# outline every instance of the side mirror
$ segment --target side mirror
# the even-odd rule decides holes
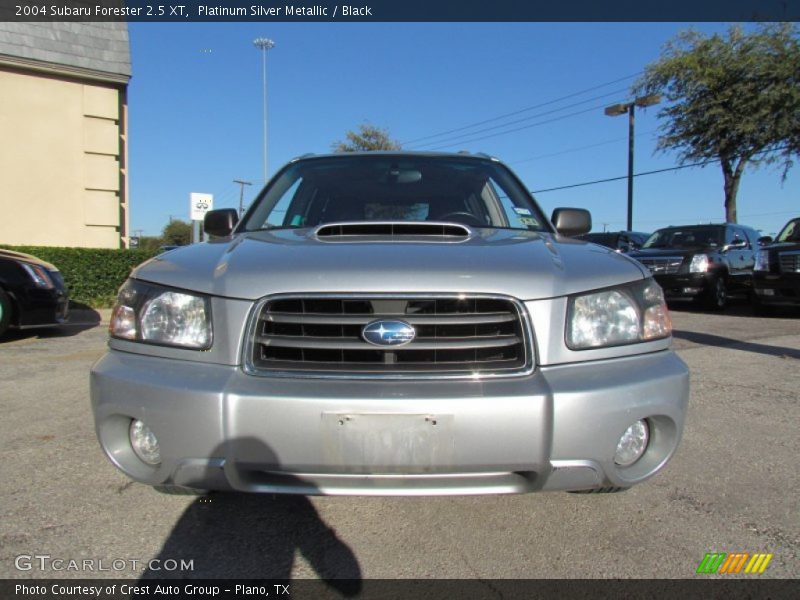
[[[224,209],[212,210],[206,213],[204,219],[204,230],[207,234],[220,237],[229,236],[238,222],[238,212],[234,209],[228,208]]]
[[[570,208],[555,208],[552,214],[551,221],[558,233],[567,236],[574,236],[587,233],[591,230],[592,225],[590,212],[584,209]]]
[[[758,239],[757,241],[759,246],[765,246],[770,244],[773,242],[773,238],[770,236],[764,236],[759,238]]]
[[[736,239],[729,244],[725,245],[723,249],[724,251],[736,249],[741,249],[746,248],[747,244],[745,240],[740,239]]]

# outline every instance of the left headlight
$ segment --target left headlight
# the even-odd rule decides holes
[[[128,280],[120,290],[117,303],[113,310],[109,330],[112,337],[134,341],[204,350],[210,348],[212,341],[212,325],[209,299],[205,296],[132,280]]]
[[[39,288],[51,290],[55,287],[51,277],[46,269],[45,269],[39,265],[21,262],[23,263],[19,263],[26,272],[31,278],[36,286]]]
[[[756,252],[754,270],[767,272],[770,270],[769,261],[769,251],[761,249]]]
[[[569,301],[566,337],[567,344],[570,349],[577,350],[614,346],[665,338],[671,335],[672,328],[669,314],[661,288],[652,278],[635,283],[571,297]]]

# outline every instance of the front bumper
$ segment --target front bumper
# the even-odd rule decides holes
[[[711,288],[712,277],[706,273],[687,273],[685,274],[654,275],[654,278],[661,287],[667,299],[690,299],[695,298],[710,292]]]
[[[761,272],[755,272],[753,280],[754,290],[759,304],[774,306],[800,306],[800,273],[792,273],[772,274]]]
[[[13,295],[18,315],[17,321],[11,325],[19,329],[29,329],[54,326],[66,323],[68,319],[69,309],[68,293],[65,289],[57,287],[53,289],[45,289],[31,288],[22,290]]]
[[[157,358],[110,350],[91,370],[91,396],[98,437],[109,459],[131,478],[151,485],[172,484],[197,488],[280,493],[390,495],[475,494],[589,489],[611,486],[628,487],[650,478],[666,464],[679,444],[689,395],[688,367],[671,351],[583,363],[540,368],[530,376],[515,379],[444,381],[306,380],[246,376],[239,367]],[[630,424],[645,417],[650,424],[651,441],[643,457],[631,467],[620,468],[612,461],[618,439]],[[157,467],[148,466],[135,457],[127,437],[131,418],[143,420],[158,436],[163,462]]]

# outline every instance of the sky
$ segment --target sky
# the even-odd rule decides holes
[[[271,175],[296,155],[331,152],[331,145],[364,122],[384,128],[407,149],[484,152],[497,157],[517,173],[547,213],[563,205],[590,209],[595,231],[625,229],[627,204],[627,180],[549,191],[541,190],[627,175],[627,117],[605,117],[603,107],[631,99],[630,86],[648,63],[657,59],[665,42],[690,25],[706,33],[725,31],[727,23],[264,23],[129,23],[133,76],[129,88],[129,153],[131,228],[133,235],[158,235],[171,218],[189,220],[189,194],[195,192],[214,194],[214,208],[238,207],[241,186],[232,180],[245,180],[244,203],[249,204],[264,183],[262,53],[252,44],[256,37],[269,37],[276,45],[267,55],[268,115],[268,170]],[[649,232],[663,226],[724,221],[722,174],[718,164],[634,178],[634,230]],[[789,218],[800,214],[800,173],[796,167],[783,182],[779,167],[747,168],[738,195],[739,222],[773,236]],[[636,110],[635,169],[636,173],[678,166],[675,152],[655,152],[659,123],[657,106]]]

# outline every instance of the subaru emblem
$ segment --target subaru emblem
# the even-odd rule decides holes
[[[397,346],[409,343],[416,337],[416,330],[409,324],[403,321],[385,320],[378,320],[370,323],[365,326],[362,331],[362,336],[364,340],[371,344],[379,346]]]

